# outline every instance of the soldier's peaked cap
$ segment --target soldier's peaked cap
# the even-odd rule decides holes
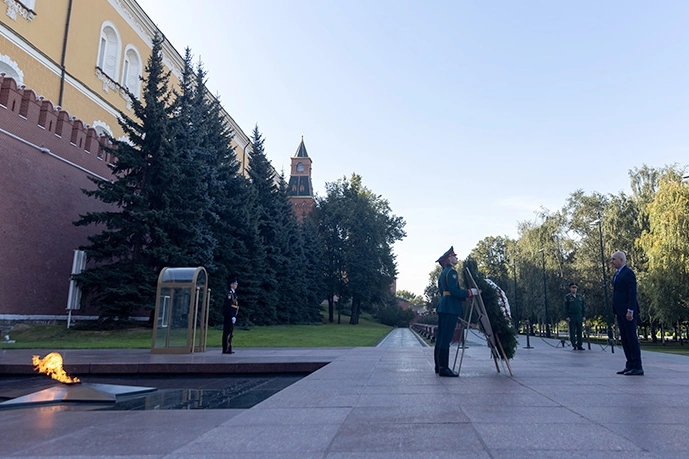
[[[456,255],[454,251],[453,246],[451,246],[449,250],[448,250],[441,256],[435,261],[438,263],[439,263],[444,259],[450,256],[451,255]]]

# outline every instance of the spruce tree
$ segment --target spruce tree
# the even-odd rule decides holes
[[[321,314],[322,308],[321,304],[327,297],[327,290],[325,280],[326,267],[325,258],[325,252],[323,249],[323,242],[320,238],[318,232],[317,221],[313,213],[304,219],[299,228],[299,245],[303,248],[302,253],[301,272],[304,282],[302,304],[305,309],[302,313],[303,319],[319,323],[323,320]]]
[[[276,259],[275,267],[278,273],[278,286],[280,294],[280,300],[277,311],[280,323],[302,324],[320,321],[318,304],[308,303],[306,296],[307,284],[312,281],[307,278],[307,263],[305,258],[304,245],[301,235],[300,226],[287,195],[286,183],[283,179],[275,198],[275,214],[279,230],[276,235],[274,243],[275,249],[281,256]]]
[[[201,204],[207,203],[198,222],[203,227],[204,237],[212,243],[212,259],[208,261],[209,281],[212,290],[211,309],[211,323],[221,323],[221,311],[230,281],[235,277],[239,280],[240,312],[237,318],[239,325],[249,326],[255,323],[255,311],[262,295],[260,280],[266,262],[264,250],[258,234],[258,219],[254,212],[255,192],[246,178],[240,172],[240,165],[231,142],[235,134],[227,125],[219,99],[210,95],[206,86],[206,74],[199,62],[194,77],[190,118],[193,135],[186,144],[194,152],[191,156],[200,167],[196,180],[202,181],[206,188],[200,191],[211,200],[201,200]]]
[[[176,256],[176,249],[170,245],[169,229],[172,225],[174,217],[170,209],[176,198],[170,187],[181,174],[175,146],[169,135],[171,108],[169,103],[170,95],[168,87],[169,73],[164,70],[162,59],[162,37],[155,35],[152,52],[147,64],[142,97],[143,101],[131,97],[135,120],[120,112],[120,124],[127,137],[128,141],[114,141],[114,148],[106,147],[116,158],[110,166],[115,179],[111,182],[93,180],[96,190],[84,190],[85,194],[112,205],[112,210],[81,215],[75,226],[104,225],[104,231],[88,238],[90,244],[79,248],[85,250],[89,260],[96,263],[75,278],[81,283],[86,298],[99,306],[101,319],[127,319],[140,307],[153,308],[158,272]]]
[[[219,148],[230,148],[231,138],[220,125],[218,134],[208,130],[219,126],[208,119],[212,109],[206,97],[205,73],[200,62],[195,74],[191,59],[191,51],[187,47],[181,83],[181,91],[176,97],[173,109],[174,116],[171,121],[172,131],[177,149],[180,173],[175,184],[171,185],[175,193],[172,207],[175,227],[170,236],[170,243],[181,250],[176,260],[169,260],[175,266],[203,266],[212,271],[213,255],[216,242],[211,229],[217,218],[213,211],[214,202],[210,192],[210,186],[216,180],[217,164],[215,157]]]
[[[276,214],[275,198],[278,192],[274,170],[265,155],[264,146],[264,138],[256,125],[251,136],[252,146],[252,152],[249,162],[249,175],[251,186],[255,193],[255,199],[253,211],[257,219],[257,226],[258,234],[265,256],[263,266],[259,268],[257,281],[262,293],[260,297],[256,298],[256,302],[252,320],[258,325],[270,325],[279,323],[277,312],[277,306],[280,300],[278,293],[279,285],[277,266],[283,265],[281,254],[275,244],[280,228]]]
[[[216,209],[219,216],[219,221],[215,228],[218,245],[216,252],[217,282],[213,281],[215,302],[217,308],[221,307],[223,299],[215,294],[224,294],[230,279],[236,275],[239,282],[238,292],[240,309],[236,322],[242,326],[267,325],[274,322],[265,321],[264,304],[263,275],[267,262],[265,249],[258,230],[258,218],[255,212],[256,194],[249,181],[240,175],[230,175],[227,167],[221,178]]]

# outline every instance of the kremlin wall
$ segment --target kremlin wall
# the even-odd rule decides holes
[[[83,193],[81,189],[95,189],[88,176],[109,181],[111,173],[107,165],[109,159],[99,144],[108,138],[98,136],[95,130],[28,88],[18,87],[13,79],[0,74],[0,278],[0,321],[17,320],[52,320],[65,318],[74,250],[87,243],[87,236],[94,233],[95,227],[77,227],[72,224],[84,213],[107,210],[107,205]],[[74,311],[73,318],[97,316],[97,311]]]

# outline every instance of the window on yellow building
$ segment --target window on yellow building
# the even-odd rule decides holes
[[[117,81],[117,77],[120,51],[120,42],[119,35],[114,25],[107,21],[102,24],[101,30],[99,48],[97,61],[97,65],[112,81]]]
[[[129,90],[138,99],[140,92],[141,62],[140,56],[137,50],[132,45],[128,45],[125,52],[121,85]]]

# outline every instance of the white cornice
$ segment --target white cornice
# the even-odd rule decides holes
[[[7,16],[16,21],[18,14],[24,18],[29,22],[31,22],[35,16],[35,12],[27,7],[19,1],[13,0],[4,0],[5,4],[7,4],[7,10],[6,12]]]
[[[132,0],[108,0],[111,5],[148,46],[152,49],[152,40],[157,30],[164,36],[164,34],[150,19],[136,1]],[[171,44],[167,39],[163,44],[163,62],[180,81],[182,78],[182,71],[184,64],[183,58]]]
[[[127,0],[109,0],[110,4],[140,37],[145,42],[151,47],[152,38],[158,28],[151,22],[137,3]]]

